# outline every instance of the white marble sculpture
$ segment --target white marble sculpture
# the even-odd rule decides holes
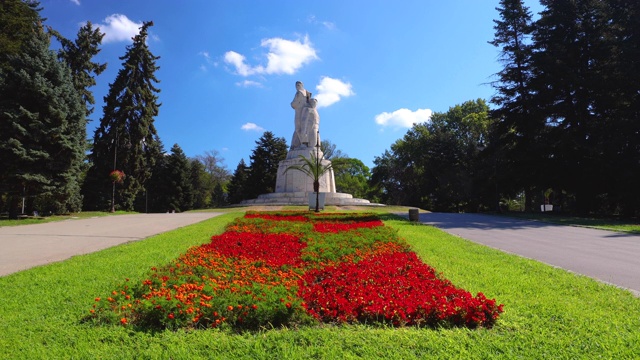
[[[331,161],[324,158],[323,152],[316,145],[320,143],[319,134],[319,116],[317,110],[317,100],[313,98],[311,93],[304,89],[303,83],[299,81],[296,84],[296,93],[290,106],[295,110],[294,121],[294,131],[290,149],[285,159],[279,162],[276,182],[275,193],[263,194],[259,195],[257,199],[245,200],[241,204],[292,204],[299,205],[310,204],[315,201],[314,178],[301,171],[287,171],[293,166],[299,166],[305,163],[301,157],[309,159],[317,159],[319,166],[331,165]],[[349,194],[336,192],[336,187],[333,169],[329,168],[318,180],[320,193],[328,205],[364,205],[371,204],[367,199],[355,199]]]
[[[294,132],[291,143],[291,150],[303,149],[316,146],[319,141],[318,137],[319,123],[319,115],[317,111],[317,99],[311,97],[312,94],[305,89],[303,83],[299,81],[296,84],[296,93],[290,106],[295,110],[294,121]]]

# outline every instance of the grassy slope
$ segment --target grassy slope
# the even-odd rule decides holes
[[[114,284],[128,277],[133,281],[140,280],[149,267],[170,261],[191,246],[206,242],[212,234],[221,232],[225,224],[240,213],[232,213],[162,235],[0,278],[0,358],[155,358],[161,359],[226,358],[389,358],[402,359],[432,356],[443,358],[640,358],[640,300],[627,292],[535,262],[489,249],[443,233],[436,229],[397,220],[388,221],[410,242],[418,254],[456,284],[473,292],[481,291],[505,304],[505,313],[493,330],[380,329],[363,326],[326,327],[305,329],[282,329],[236,335],[214,331],[140,333],[117,326],[96,326],[81,323],[79,319],[87,312],[95,296],[107,296]]]

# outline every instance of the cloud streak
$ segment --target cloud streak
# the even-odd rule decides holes
[[[266,65],[257,65],[253,66],[247,63],[244,55],[234,51],[229,51],[224,54],[224,61],[233,67],[238,75],[246,77],[251,75],[274,74],[295,74],[301,67],[314,60],[318,59],[316,52],[307,35],[304,38],[293,41],[280,38],[263,39],[260,46],[269,50],[266,56],[267,61]]]
[[[352,91],[352,86],[350,83],[324,76],[316,87],[318,92],[315,97],[318,101],[317,107],[320,108],[329,106],[339,101],[344,97],[349,97],[356,94]]]
[[[139,29],[144,24],[140,23],[136,23],[130,20],[126,15],[120,14],[113,14],[104,19],[104,24],[96,24],[105,35],[103,39],[103,43],[119,42],[126,41],[131,41],[132,38],[139,33]]]
[[[261,127],[254,123],[249,122],[241,126],[241,129],[245,131],[252,131],[261,132],[265,130],[265,129]]]
[[[382,127],[403,128],[410,128],[415,124],[429,121],[433,111],[429,109],[420,109],[413,111],[405,108],[401,108],[391,113],[384,112],[375,116],[375,122]]]

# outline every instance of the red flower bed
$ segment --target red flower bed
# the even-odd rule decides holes
[[[263,261],[270,266],[277,267],[285,265],[298,265],[301,261],[301,251],[306,247],[305,243],[300,242],[296,236],[285,234],[242,233],[236,232],[226,232],[220,235],[213,236],[210,244],[202,246],[205,248],[214,250],[227,257],[248,259],[250,261]]]
[[[235,329],[256,329],[266,326],[296,326],[318,322],[378,322],[394,325],[492,327],[502,310],[502,306],[478,293],[475,297],[438,276],[434,269],[421,262],[404,241],[398,238],[394,230],[386,227],[374,214],[344,213],[317,214],[296,212],[258,213],[252,212],[228,225],[225,233],[211,237],[211,243],[192,248],[170,264],[153,268],[144,280],[137,284],[125,283],[107,297],[96,297],[90,318],[103,322],[147,329],[199,328],[229,326]]]
[[[307,272],[300,281],[299,295],[306,302],[308,312],[320,320],[327,322],[386,322],[396,326],[405,325],[435,326],[448,324],[458,326],[464,325],[472,328],[478,326],[491,327],[502,310],[502,305],[497,306],[495,300],[488,300],[481,292],[474,298],[469,292],[455,287],[447,280],[438,279],[434,269],[420,261],[414,253],[394,252],[371,257],[356,263],[345,263]]]

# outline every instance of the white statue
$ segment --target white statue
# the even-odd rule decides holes
[[[319,128],[319,116],[316,109],[317,103],[317,99],[311,98],[311,93],[305,90],[302,82],[296,81],[296,93],[290,106],[295,110],[295,115],[294,120],[295,128],[291,144],[291,149],[305,148],[315,146],[318,141],[317,135]]]

